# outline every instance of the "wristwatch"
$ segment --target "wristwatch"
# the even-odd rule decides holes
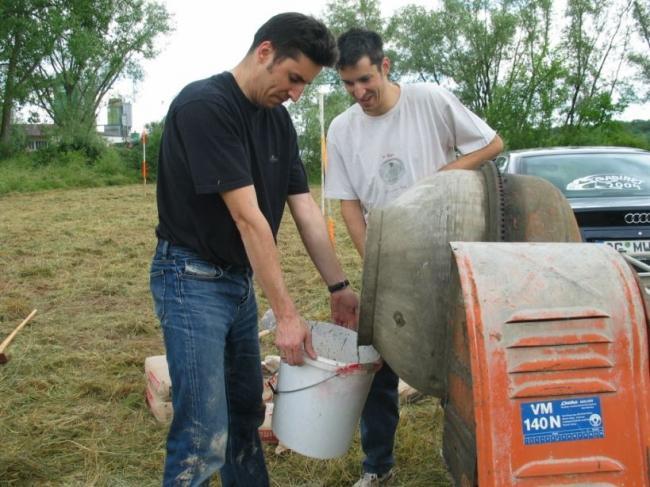
[[[349,286],[350,284],[349,280],[346,279],[342,281],[328,286],[328,290],[331,294],[332,293],[339,291]]]

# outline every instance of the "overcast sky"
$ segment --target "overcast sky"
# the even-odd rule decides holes
[[[173,16],[175,32],[159,41],[159,54],[155,59],[144,63],[145,79],[135,85],[129,82],[118,83],[110,95],[120,95],[133,101],[133,131],[140,132],[146,123],[160,120],[165,114],[170,102],[179,90],[188,83],[234,67],[247,51],[257,28],[273,15],[281,12],[294,11],[321,16],[325,9],[328,0],[276,0],[272,1],[236,0],[227,1],[213,0],[160,0]],[[380,0],[383,17],[389,17],[397,9],[408,4],[417,4],[432,8],[438,3],[434,0]],[[649,106],[629,108],[625,114],[624,119],[648,118]],[[100,109],[98,124],[105,124],[106,110],[105,105]]]
[[[243,57],[249,48],[256,30],[269,18],[278,13],[292,11],[321,16],[327,4],[327,0],[283,0],[263,1],[241,0],[222,1],[216,0],[160,0],[173,16],[175,32],[160,41],[159,54],[155,59],[144,63],[145,79],[134,86],[129,82],[119,82],[111,93],[133,100],[133,131],[140,132],[146,123],[160,120],[165,114],[171,100],[187,83],[233,68]],[[434,7],[436,0],[381,0],[383,17],[390,16],[399,7],[409,4],[416,4]],[[105,124],[106,110],[105,103],[100,110],[98,124]]]

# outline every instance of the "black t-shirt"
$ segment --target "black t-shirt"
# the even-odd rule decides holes
[[[157,182],[157,198],[159,221],[156,231],[157,236],[174,244],[192,249],[205,259],[219,265],[250,266],[239,232],[219,193],[253,184],[261,211],[269,222],[273,235],[277,234],[288,195],[309,192],[304,166],[299,156],[296,133],[287,110],[282,106],[269,109],[254,105],[244,95],[231,73],[225,72],[207,79],[194,82],[183,89],[172,103],[166,117],[159,155]]]

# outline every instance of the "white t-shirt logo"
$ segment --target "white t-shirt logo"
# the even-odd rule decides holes
[[[392,158],[388,159],[382,163],[379,169],[379,174],[382,180],[388,185],[392,185],[398,182],[402,177],[405,173],[405,165],[400,159]]]

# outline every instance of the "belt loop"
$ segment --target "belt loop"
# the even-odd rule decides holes
[[[163,239],[160,240],[161,245],[160,249],[163,257],[166,258],[168,258],[169,245],[170,245],[168,241]]]

